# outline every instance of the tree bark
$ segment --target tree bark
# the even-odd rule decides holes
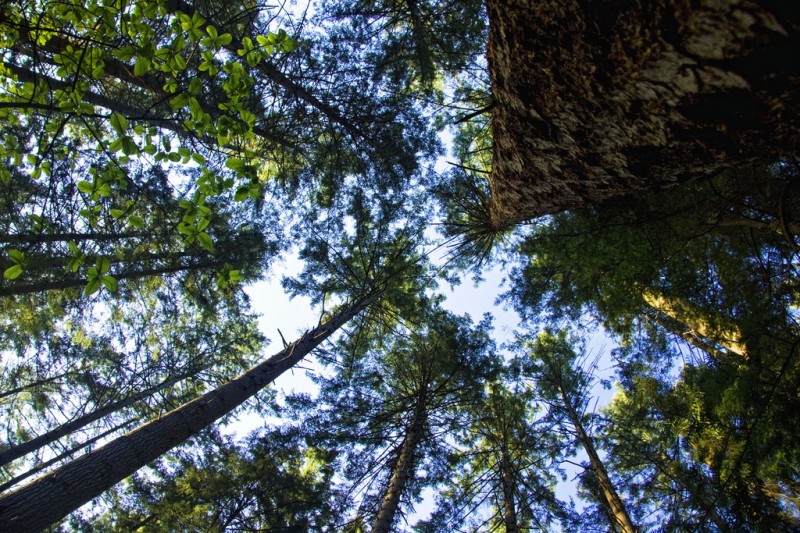
[[[139,469],[216,421],[252,397],[269,383],[296,364],[333,333],[372,303],[379,295],[373,294],[356,301],[327,322],[310,331],[278,353],[233,380],[141,427],[1,498],[0,503],[0,530],[10,533],[38,531],[56,522]]]
[[[389,533],[397,511],[402,496],[409,479],[414,475],[416,456],[416,448],[421,439],[427,414],[427,396],[426,391],[424,387],[418,396],[411,422],[408,428],[402,445],[397,458],[392,476],[372,528],[372,533]]]
[[[710,343],[719,345],[732,353],[747,357],[746,347],[740,328],[731,320],[702,308],[688,301],[670,297],[646,288],[643,292],[643,297],[646,303],[657,311],[686,326],[692,335],[705,339]]]
[[[585,430],[578,414],[561,386],[560,391],[563,404],[576,431],[580,442],[589,457],[591,466],[596,475],[606,503],[611,515],[617,523],[610,526],[619,526],[624,533],[634,533],[638,531],[631,519],[608,474],[604,464],[598,454],[591,439]]]
[[[487,57],[492,86],[493,112],[492,218],[499,227],[551,213],[594,205],[609,199],[670,186],[693,179],[708,178],[727,168],[748,163],[770,163],[797,150],[800,132],[800,3],[763,0],[666,0],[609,2],[605,0],[486,0],[490,25]]]

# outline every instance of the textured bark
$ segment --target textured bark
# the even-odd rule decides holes
[[[621,196],[667,187],[684,181],[709,177],[730,166],[769,161],[796,152],[800,138],[800,2],[761,0],[621,0],[487,0],[490,28],[488,57],[493,99],[492,221],[499,227],[550,213],[593,205]]]
[[[409,479],[414,475],[417,445],[421,440],[427,413],[425,388],[418,396],[411,422],[406,433],[403,443],[400,449],[390,481],[374,523],[371,533],[389,533],[397,511],[402,496]]]
[[[645,290],[642,295],[646,303],[654,309],[687,327],[691,335],[707,341],[709,345],[717,344],[730,352],[747,357],[746,347],[740,328],[730,319],[717,315],[688,301],[680,299],[667,297],[666,295],[650,290]]]
[[[592,469],[595,473],[610,516],[615,520],[617,524],[610,524],[615,530],[618,526],[623,533],[634,533],[638,531],[631,519],[608,474],[606,469],[595,448],[592,440],[586,432],[579,416],[565,392],[561,388],[561,395],[564,406],[572,423],[575,428],[578,438],[589,458]]]
[[[357,301],[327,322],[308,332],[277,354],[231,381],[204,395],[72,462],[24,486],[0,499],[0,531],[9,533],[38,531],[54,523],[109,488],[211,424],[249,399],[284,372],[292,367],[349,320],[371,304],[376,295]]]

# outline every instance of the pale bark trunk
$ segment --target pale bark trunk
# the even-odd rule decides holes
[[[637,529],[634,525],[622,501],[612,483],[605,467],[597,452],[591,439],[585,430],[579,416],[562,387],[561,392],[563,404],[576,431],[580,442],[589,457],[591,466],[595,473],[610,513],[616,521],[623,533],[636,533]]]
[[[375,300],[377,294],[358,300],[327,322],[306,333],[299,339],[272,357],[231,381],[204,395],[135,430],[1,498],[0,503],[0,530],[8,533],[37,531],[49,526],[163,454],[224,416],[256,394],[272,381],[297,363],[332,334]]]
[[[417,399],[413,415],[395,464],[394,470],[373,526],[372,533],[388,533],[394,520],[402,496],[409,479],[413,476],[415,467],[417,445],[421,439],[427,413],[426,398],[426,391],[423,389]]]
[[[747,357],[747,352],[741,331],[733,321],[719,315],[713,316],[711,312],[683,299],[672,298],[650,289],[645,289],[642,293],[645,302],[655,310],[686,326],[693,335],[706,339],[713,344],[717,344],[730,352]]]

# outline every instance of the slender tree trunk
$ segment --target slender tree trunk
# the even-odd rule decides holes
[[[19,233],[21,234],[0,235],[0,243],[7,244],[30,243],[41,243],[64,242],[73,241],[77,242],[88,241],[99,242],[123,240],[125,239],[146,236],[142,233],[112,233],[108,234],[74,233],[56,233],[52,234],[38,233]]]
[[[159,384],[139,392],[119,401],[109,404],[61,425],[54,429],[36,437],[28,441],[12,447],[0,453],[0,466],[5,465],[44,446],[49,445],[61,438],[90,424],[112,413],[118,411],[169,387],[198,372],[202,369],[198,368],[192,372],[182,374],[166,380]]]
[[[57,281],[52,281],[30,284],[13,284],[10,286],[4,286],[0,285],[0,297],[50,291],[84,287],[88,283],[86,279],[79,278]],[[113,275],[117,280],[132,279],[174,273],[183,271],[213,268],[223,266],[217,262],[209,262],[197,265],[183,265],[126,272]]]
[[[275,355],[231,381],[143,426],[1,498],[0,503],[0,530],[8,533],[38,531],[54,523],[174,447],[213,423],[252,397],[269,383],[296,364],[333,333],[373,302],[378,295],[374,294],[356,301],[330,320],[310,331]]]
[[[417,399],[413,415],[397,458],[392,476],[372,528],[372,533],[388,533],[394,520],[402,496],[408,481],[414,474],[417,446],[421,439],[427,414],[427,391],[424,387]]]
[[[10,389],[0,392],[0,399],[20,393],[30,389],[40,387],[69,376],[76,376],[80,374],[76,372],[66,372],[55,376],[46,378]]]
[[[503,443],[501,453],[500,471],[503,494],[504,522],[506,533],[519,533],[519,528],[515,498],[515,487],[513,465],[507,447],[506,443]]]
[[[622,501],[612,483],[606,469],[597,452],[591,439],[586,432],[578,414],[562,387],[561,389],[561,397],[570,419],[577,432],[579,440],[590,459],[590,463],[596,475],[608,508],[617,523],[611,525],[620,527],[624,533],[636,533],[637,529],[634,525]]]

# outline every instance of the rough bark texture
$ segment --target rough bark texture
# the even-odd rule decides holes
[[[748,162],[769,162],[796,151],[800,140],[800,2],[769,0],[486,0],[490,25],[488,57],[494,103],[493,118],[492,220],[499,227],[550,213],[597,204],[612,198],[710,176],[726,168]]]
[[[374,300],[374,296],[359,301],[324,324],[312,330],[277,354],[233,380],[202,396],[74,461],[30,483],[0,499],[0,531],[9,533],[38,531],[54,523],[98,495],[233,410],[303,358],[340,327],[365,308]]]

